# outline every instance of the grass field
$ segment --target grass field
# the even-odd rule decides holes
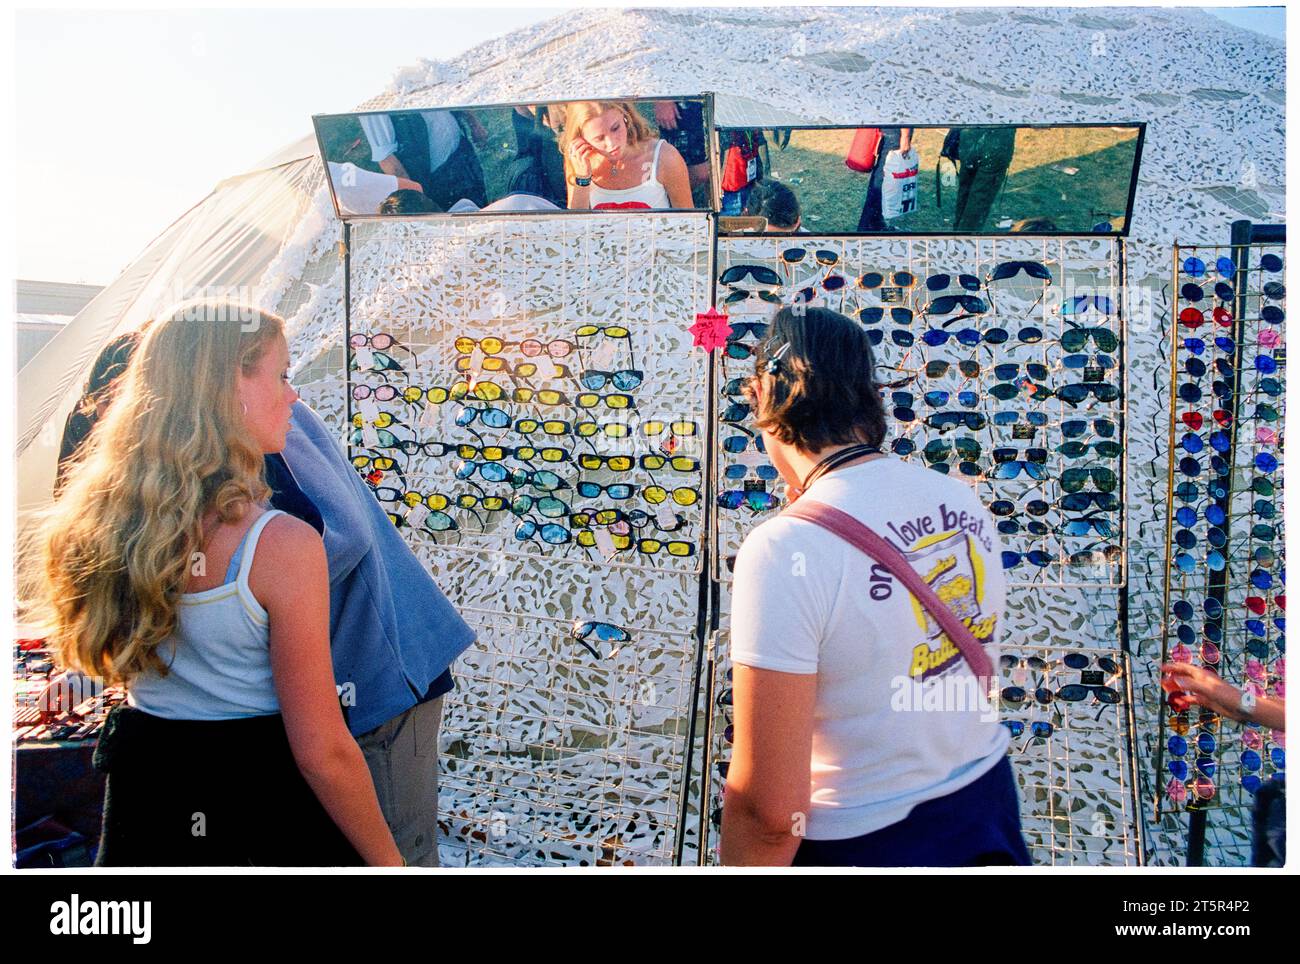
[[[985,225],[990,230],[1029,218],[1048,218],[1062,231],[1089,233],[1095,223],[1122,215],[1126,207],[1137,138],[1136,130],[1109,128],[1020,129],[1005,184]],[[851,130],[795,131],[784,151],[769,143],[771,166],[768,175],[787,184],[798,195],[803,209],[805,230],[815,233],[851,233],[856,231],[870,174],[851,171],[844,163],[855,131]],[[901,231],[951,231],[956,190],[944,188],[942,210],[936,205],[935,164],[947,129],[919,129],[912,142],[920,157],[918,180],[918,210],[894,223]]]

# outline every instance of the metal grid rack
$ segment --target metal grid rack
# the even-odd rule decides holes
[[[458,691],[448,697],[444,728],[455,736],[443,752],[440,803],[444,859],[448,865],[506,861],[519,864],[631,865],[666,864],[673,861],[692,687],[695,634],[668,634],[651,627],[629,627],[632,639],[622,644],[599,643],[599,660],[569,637],[567,620],[465,610],[466,617],[479,631],[479,640],[458,660]]]
[[[1284,240],[1255,244],[1234,232],[1233,244],[1174,246],[1173,287],[1176,296],[1171,341],[1170,453],[1161,658],[1210,667],[1239,687],[1250,687],[1259,695],[1281,695],[1285,677],[1285,575],[1282,460],[1285,417],[1285,330]],[[1154,758],[1155,813],[1190,813],[1188,863],[1202,862],[1207,813],[1224,810],[1241,823],[1262,780],[1285,770],[1285,734],[1251,725],[1226,729],[1220,716],[1207,710],[1173,705],[1176,695],[1162,693]]]
[[[704,564],[708,369],[680,321],[707,307],[710,296],[710,226],[706,215],[627,218],[369,221],[347,227],[348,440],[354,464],[452,601],[479,631],[478,642],[457,661],[458,691],[449,695],[441,742],[443,856],[448,864],[665,864],[678,855],[702,624],[700,588]]]
[[[1022,828],[1035,865],[1133,865],[1141,862],[1141,838],[1134,780],[1132,698],[1128,657],[1119,649],[1056,647],[1002,648],[1000,698],[996,704],[1001,720],[1013,733],[1009,754],[1022,798]],[[707,792],[699,823],[702,862],[714,863],[728,761],[730,717],[725,695],[731,679],[726,631],[711,637],[708,701],[712,726],[702,766]],[[1087,686],[1104,690],[1116,703],[1101,702],[1094,690],[1081,699],[1065,699],[1059,695],[1066,686]],[[1069,667],[1066,658],[1087,660],[1086,667]],[[1025,690],[1023,698],[1010,688]]]
[[[808,291],[816,303],[858,318],[865,309],[876,346],[877,379],[883,384],[887,410],[892,410],[890,445],[895,455],[924,462],[975,486],[986,503],[1007,511],[1029,506],[1035,526],[1002,535],[1008,549],[1022,553],[1007,578],[1010,586],[1123,586],[1126,553],[1123,515],[1126,439],[1122,242],[1111,239],[840,239],[799,237],[780,239],[724,239],[719,244],[719,276],[738,265],[759,265],[783,281],[779,287],[754,282],[752,273],[730,285],[719,285],[718,301],[735,320],[760,322],[775,308],[769,297],[789,303]],[[780,509],[783,486],[755,475],[769,466],[752,444],[736,455],[718,446],[716,476],[726,487],[733,466],[748,469],[743,492],[756,504],[719,512],[714,579],[729,580],[728,566],[753,519]],[[737,392],[744,377],[753,373],[749,332],[743,328],[735,345],[717,354],[722,436],[750,435]],[[986,281],[998,264],[1041,263],[1052,273],[1051,281],[1034,279],[1022,271],[993,282]],[[952,294],[981,301],[976,315],[961,307],[927,319],[924,307]],[[1080,536],[1064,534],[1061,527],[1085,517],[1093,521]],[[931,292],[926,281],[939,274],[948,274],[953,283]],[[1066,402],[1058,393],[1067,384],[1084,399]],[[1012,454],[1013,478],[995,459]],[[789,250],[806,252],[793,266],[782,255]],[[978,454],[965,457],[956,446],[975,443]],[[947,394],[942,403],[928,405],[927,393]],[[1001,332],[1006,341],[989,344],[991,332]],[[1061,486],[1067,472],[1072,492]]]
[[[881,383],[911,377],[949,390],[975,393],[970,411],[983,417],[990,448],[1028,438],[1051,453],[1045,480],[990,479],[987,463],[968,476],[948,470],[978,488],[983,499],[1023,502],[1037,487],[1050,512],[1039,517],[1052,529],[1088,513],[1060,507],[1061,491],[1043,492],[1069,464],[1087,464],[1058,449],[1081,435],[1062,432],[1063,421],[1085,421],[1082,439],[1096,439],[1094,419],[1112,422],[1114,497],[1101,517],[1112,520],[1106,545],[1087,566],[1069,565],[1071,552],[1091,552],[1097,547],[1058,548],[1049,580],[1044,566],[1032,579],[1019,582],[1008,572],[1008,585],[1043,590],[1074,590],[1116,617],[1095,633],[1099,640],[1071,649],[1047,646],[1030,648],[1014,638],[1003,638],[1003,651],[1059,661],[1068,653],[1113,661],[1123,670],[1109,682],[1122,686],[1123,702],[1090,720],[1066,701],[1052,739],[1032,741],[1011,757],[1022,788],[1022,821],[1036,861],[1047,864],[1141,863],[1142,855],[1137,814],[1132,704],[1124,637],[1126,430],[1126,396],[1123,242],[1109,239],[1067,238],[930,239],[798,238],[730,238],[719,240],[718,277],[735,264],[765,266],[782,280],[780,287],[754,282],[755,271],[718,288],[717,301],[735,320],[761,323],[776,305],[802,299],[862,319],[861,309],[879,306],[863,323],[882,332],[877,344]],[[727,687],[730,566],[747,531],[783,505],[783,484],[768,471],[738,408],[729,419],[728,406],[741,399],[727,393],[754,370],[749,348],[718,353],[714,377],[720,441],[715,450],[716,496],[737,484],[773,497],[743,503],[739,510],[715,508],[714,608],[703,716],[710,723],[703,754],[703,792],[698,815],[699,861],[711,861],[726,767],[726,713],[715,696]],[[977,293],[957,280],[961,273],[987,279],[998,263],[1033,260],[1048,267],[1052,277],[1031,282],[1022,271],[1002,282],[1010,291],[993,291],[987,311],[962,323],[982,336],[971,346],[950,337],[940,345],[925,344],[922,333],[947,319],[925,320],[922,307],[945,292]],[[1041,364],[1060,384],[1109,382],[1119,390],[1116,399],[1102,402],[1092,392],[1075,407],[1053,395],[1035,403],[1027,391],[1003,400],[987,394],[995,364]],[[1115,338],[1112,351],[1100,351],[1094,332],[1073,352],[1060,346],[1061,334],[1075,327],[1101,328]],[[1044,416],[1038,425],[997,425],[996,413],[1023,405],[1025,397]],[[1060,382],[1065,354],[1108,355],[1083,376]],[[894,452],[904,458],[923,458],[925,441],[913,438],[910,450],[898,444],[925,428],[920,418],[892,436]],[[953,276],[952,286],[931,292],[925,279],[939,272]],[[989,346],[983,332],[1000,327],[1010,330],[1007,341]],[[979,355],[981,372],[970,378],[956,366]],[[883,277],[879,287],[864,288],[854,282],[871,271]],[[927,378],[926,364],[947,361],[946,377]],[[733,337],[744,346],[757,340],[757,331],[740,328]],[[1038,327],[1043,337],[1027,343],[1017,336],[1023,328]],[[792,266],[782,253],[791,247],[805,252]],[[728,466],[742,465],[745,479],[728,478]],[[890,284],[900,272],[910,276],[910,285]],[[739,434],[747,444],[728,447],[727,438]],[[845,278],[842,286],[827,291],[827,279]],[[1001,535],[1016,549],[1016,534]],[[1090,480],[1080,490],[1095,491]]]

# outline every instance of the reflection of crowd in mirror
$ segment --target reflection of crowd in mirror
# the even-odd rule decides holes
[[[879,139],[869,167],[870,175],[865,199],[856,231],[863,233],[883,232],[889,229],[885,216],[883,201],[885,179],[891,155],[906,155],[911,150],[914,127],[894,127],[890,128],[879,128]]]
[[[474,144],[486,144],[487,132],[475,115],[468,111],[424,110],[420,111],[362,115],[358,118],[370,149],[370,158],[386,174],[415,181],[423,193],[441,210],[447,210],[463,198],[482,208],[487,202],[482,169]]]
[[[1016,127],[1000,127],[956,128],[949,132],[945,145],[951,140],[955,149],[953,153],[958,165],[957,193],[953,230],[965,233],[976,233],[984,230],[992,212],[993,204],[1005,183],[1015,146]]]

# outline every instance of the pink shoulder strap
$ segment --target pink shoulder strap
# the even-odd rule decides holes
[[[781,515],[805,520],[823,527],[851,544],[882,566],[909,590],[933,617],[960,652],[982,683],[986,684],[995,675],[992,662],[983,647],[966,626],[938,597],[898,550],[865,525],[845,512],[823,503],[801,500],[783,511]]]

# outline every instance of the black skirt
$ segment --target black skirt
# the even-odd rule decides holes
[[[111,711],[95,751],[95,766],[107,775],[102,832],[96,864],[100,866],[357,866],[363,862],[321,804],[297,768],[280,714],[221,721],[168,720],[122,705]]]

